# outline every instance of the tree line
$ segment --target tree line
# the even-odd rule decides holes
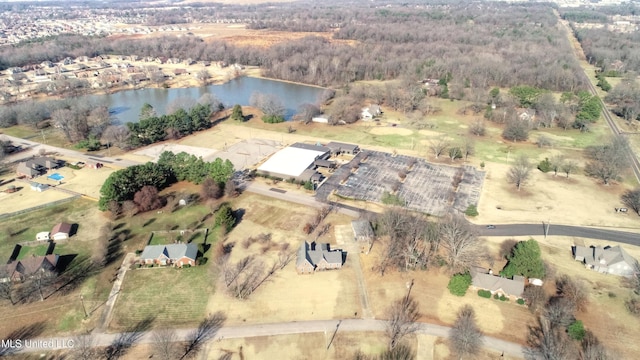
[[[400,6],[382,10],[366,6],[316,5],[316,9],[295,6],[290,8],[278,7],[291,19],[304,17],[307,30],[333,31],[332,26],[339,25],[339,29],[332,34],[332,38],[314,36],[288,41],[266,48],[233,45],[222,41],[204,41],[196,36],[176,37],[169,36],[147,39],[130,39],[91,38],[73,35],[58,36],[45,42],[21,45],[18,52],[15,47],[0,48],[0,65],[5,67],[39,63],[45,60],[60,60],[67,56],[93,55],[114,53],[131,55],[176,57],[260,66],[264,69],[266,75],[280,79],[333,87],[360,80],[387,80],[405,76],[418,80],[426,78],[440,78],[447,73],[453,74],[454,82],[482,87],[496,86],[507,87],[523,84],[559,91],[572,91],[585,85],[579,65],[572,55],[570,45],[556,25],[557,19],[549,6],[538,4],[486,4],[471,7],[461,4],[433,5],[422,11],[414,12]],[[299,22],[282,21],[283,13],[266,12],[260,20],[261,27],[284,30],[289,23],[293,30],[302,30]]]
[[[231,177],[234,171],[233,164],[228,160],[217,158],[212,162],[206,162],[200,158],[183,152],[176,154],[166,151],[161,154],[158,163],[149,162],[145,164],[132,166],[113,172],[105,181],[100,191],[99,208],[103,211],[120,206],[127,201],[133,201],[135,197],[144,187],[154,188],[156,192],[165,188],[178,181],[187,181],[199,184],[207,178],[213,179],[222,189]],[[145,197],[153,199],[154,190],[148,189],[139,195],[141,199]]]

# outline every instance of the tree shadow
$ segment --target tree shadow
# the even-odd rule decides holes
[[[146,331],[150,330],[151,326],[155,320],[155,317],[148,317],[129,328],[124,332],[120,333],[106,349],[104,355],[107,360],[119,359],[125,355],[131,347],[135,345],[142,337]]]
[[[24,340],[34,338],[42,334],[45,328],[45,322],[41,321],[30,325],[24,326],[16,330],[5,336],[2,336],[3,342],[2,346],[0,346],[0,357],[10,355],[16,353],[21,347],[16,345],[17,343],[13,341],[20,340],[24,344]],[[7,347],[4,341],[8,340],[11,341]]]
[[[234,227],[241,223],[246,212],[247,211],[243,208],[239,208],[232,212],[235,219],[235,222]]]
[[[146,221],[142,226],[143,228],[154,223],[156,220],[155,216],[154,218],[152,218]]]
[[[126,226],[126,223],[122,222],[117,224],[113,227],[113,231],[116,231],[121,229]]]
[[[26,228],[22,228],[22,229],[15,232],[11,232],[11,236],[16,236],[20,235],[29,230],[31,229],[28,227]]]

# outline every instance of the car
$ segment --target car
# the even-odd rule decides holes
[[[494,229],[497,228],[493,225],[487,225],[486,228],[489,229]]]

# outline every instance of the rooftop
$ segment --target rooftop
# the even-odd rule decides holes
[[[329,149],[324,147],[305,144],[297,143],[279,151],[272,156],[257,169],[261,171],[280,174],[294,177],[298,177],[308,168],[313,164],[317,157],[321,157],[328,153]]]

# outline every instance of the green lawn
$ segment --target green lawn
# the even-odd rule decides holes
[[[213,291],[213,280],[208,271],[208,266],[195,266],[197,267],[179,269],[175,268],[158,268],[131,270],[127,272],[115,309],[112,325],[119,328],[125,328],[143,320],[153,318],[156,325],[169,324],[173,326],[186,326],[197,323],[204,317],[209,296]]]
[[[49,246],[49,245],[45,243],[46,244],[42,244],[35,246],[23,246],[17,258],[19,260],[25,258],[29,256],[42,256],[46,255],[46,252]]]
[[[82,229],[82,219],[89,211],[96,211],[96,203],[88,200],[78,199],[73,201],[59,205],[33,211],[1,220],[0,225],[0,257],[8,259],[15,245],[20,242],[30,241],[35,240],[36,234],[43,231],[48,231],[52,229],[54,225],[60,222],[72,222],[76,221],[79,225],[79,230],[90,230],[88,229]],[[65,246],[76,243],[76,237],[72,237]],[[32,248],[25,246],[22,251],[41,251],[39,250],[28,250]],[[40,249],[37,245],[36,249]],[[58,247],[56,251],[58,254]]]

